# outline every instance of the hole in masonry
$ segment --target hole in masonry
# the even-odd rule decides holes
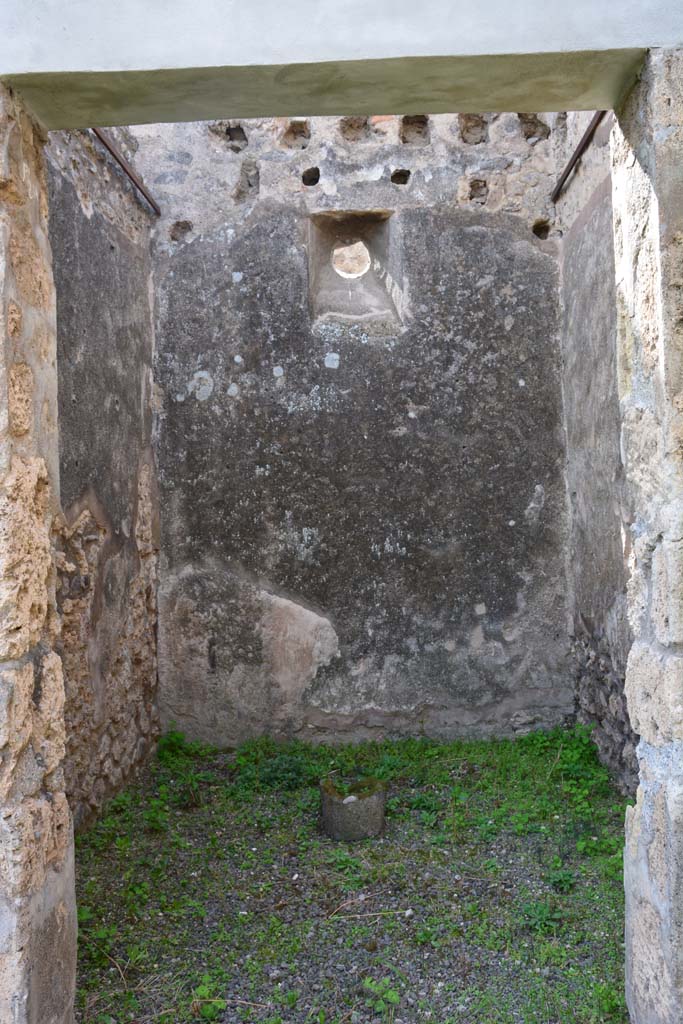
[[[353,116],[340,118],[339,125],[339,130],[341,135],[346,141],[353,142],[361,141],[369,137],[370,133],[369,117]]]
[[[544,240],[549,237],[550,227],[549,221],[543,217],[535,221],[532,227],[533,234],[540,239]]]
[[[404,185],[408,184],[411,174],[410,170],[406,169],[395,169],[391,175],[391,183],[399,185]]]
[[[550,127],[535,113],[517,113],[523,136],[528,142],[533,143],[547,139],[550,134]]]
[[[320,179],[320,171],[318,167],[312,167],[304,171],[302,175],[302,181],[305,186],[313,186],[318,184]]]
[[[418,145],[424,145],[428,144],[430,135],[429,128],[429,119],[427,115],[407,115],[401,118],[400,129],[400,140],[403,144]]]
[[[169,236],[171,240],[175,242],[180,241],[188,235],[193,230],[193,223],[188,220],[180,220],[173,223],[169,231]]]
[[[308,120],[304,119],[293,119],[288,124],[280,139],[281,146],[291,149],[304,149],[308,146],[310,139],[310,126]]]
[[[230,147],[234,152],[239,152],[247,146],[248,142],[247,136],[244,130],[240,124],[226,126],[225,134]]]
[[[469,187],[469,198],[471,202],[482,204],[485,204],[488,196],[488,183],[483,179],[471,179]]]
[[[238,202],[245,200],[250,195],[258,194],[260,186],[260,175],[258,166],[255,160],[245,159],[240,169],[240,176],[232,194],[233,198]]]
[[[460,113],[458,116],[458,123],[461,140],[466,144],[471,145],[476,145],[484,143],[488,141],[488,124],[485,115],[469,113]]]
[[[336,273],[346,279],[356,279],[361,277],[369,271],[371,263],[370,254],[366,245],[361,240],[348,243],[339,243],[333,248],[331,260]]]
[[[230,150],[237,153],[241,151],[248,146],[248,138],[244,129],[238,121],[218,121],[209,126],[209,130],[214,134],[226,141]]]

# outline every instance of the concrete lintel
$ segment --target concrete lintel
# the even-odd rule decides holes
[[[222,117],[468,112],[522,110],[602,109],[615,107],[635,80],[645,53],[641,48],[548,53],[410,57],[306,63],[143,70],[49,72],[8,75],[2,80],[18,93],[47,129],[201,120]]]

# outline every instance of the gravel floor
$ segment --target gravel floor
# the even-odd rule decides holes
[[[622,998],[623,910],[619,868],[624,802],[610,787],[583,733],[557,733],[514,743],[468,744],[386,743],[341,751],[254,743],[236,754],[204,753],[176,739],[78,843],[78,889],[81,925],[78,1021],[90,1024],[199,1021],[336,1024],[340,1022],[387,1022],[591,1024],[628,1021]],[[354,766],[389,778],[388,823],[383,837],[351,845],[333,843],[319,834],[317,780],[328,769]]]

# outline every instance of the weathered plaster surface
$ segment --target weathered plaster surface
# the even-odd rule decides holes
[[[683,349],[683,289],[681,285],[683,239],[683,51],[653,51],[641,80],[621,112],[612,138],[614,223],[618,314],[618,381],[622,418],[621,446],[630,503],[631,539],[628,611],[634,642],[627,664],[626,689],[630,717],[642,737],[638,749],[640,781],[636,806],[628,811],[625,861],[627,969],[627,999],[636,1024],[673,1024],[680,1021],[683,1002],[683,788],[682,721],[683,656],[680,645],[680,608],[683,597],[683,563],[679,555],[683,532],[683,466],[681,460],[681,412],[683,397],[680,354]]]
[[[631,518],[620,448],[621,415],[617,382],[617,307],[612,220],[612,199],[609,139],[613,119],[611,115],[602,124],[561,197],[558,208],[563,234],[561,253],[563,381],[563,400],[566,430],[567,484],[572,527],[567,552],[573,624],[578,717],[594,727],[593,735],[601,755],[622,787],[632,793],[637,785],[636,737],[625,705],[624,678],[631,640],[626,597]],[[589,115],[569,113],[562,132],[556,133],[558,164],[564,164],[587,126]]]
[[[377,111],[434,112],[527,109],[531,108],[592,110],[610,108],[624,95],[635,80],[647,51],[641,46],[623,49],[593,49],[515,54],[508,53],[453,56],[428,56],[354,60],[335,60],[313,63],[166,68],[157,70],[65,71],[8,75],[5,80],[16,89],[49,129],[101,125],[188,121],[224,116],[226,111],[238,117],[292,116],[305,109],[311,115],[332,115],[350,110],[367,115]],[[470,20],[470,12],[466,19],[454,19],[450,12],[446,20],[462,25]]]
[[[378,730],[439,735],[507,733],[559,722],[572,711],[563,556],[566,528],[559,376],[556,257],[548,196],[554,173],[549,121],[487,115],[477,127],[455,116],[404,125],[394,116],[354,125],[314,118],[304,132],[283,121],[256,122],[208,124],[138,129],[137,162],[164,208],[155,236],[157,313],[155,378],[160,404],[158,443],[163,528],[160,600],[160,697],[162,716],[197,736],[226,744],[260,732],[313,736],[372,735]],[[372,271],[354,285],[325,270],[335,236],[361,231],[373,255]],[[319,184],[306,186],[301,174],[318,167]],[[406,186],[390,181],[397,168],[411,173]],[[355,210],[356,220],[323,217]]]
[[[150,298],[149,215],[91,136],[84,134],[59,133],[51,135],[48,150],[50,193],[50,235],[54,255],[57,302],[61,489],[63,513],[58,525],[58,602],[63,624],[62,646],[66,691],[67,756],[65,764],[67,792],[78,825],[96,811],[146,755],[156,735],[156,605],[157,511],[155,473],[151,450],[151,368],[153,339]],[[125,133],[117,141],[126,146]]]
[[[40,134],[13,98],[0,88],[0,426],[0,1020],[20,1024],[70,1024],[75,982],[75,913],[72,822],[64,788],[64,689],[61,660],[55,649],[59,636],[51,532],[58,505],[57,419],[55,354],[55,304],[47,226],[47,196]]]

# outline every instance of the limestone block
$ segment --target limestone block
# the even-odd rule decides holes
[[[48,609],[48,582],[52,567],[49,536],[49,488],[46,466],[42,459],[13,457],[10,470],[0,490],[0,659],[19,658],[39,640],[46,621]]]
[[[683,740],[683,657],[659,653],[645,642],[636,642],[631,649],[626,670],[625,690],[630,718],[635,731],[650,744],[657,746],[676,740]]]
[[[10,237],[9,248],[10,264],[20,298],[37,309],[47,309],[52,293],[50,278],[46,264],[45,255],[33,229],[31,222],[28,217],[14,224]]]
[[[16,767],[23,752],[31,737],[32,729],[32,696],[34,684],[33,664],[29,663],[18,669],[5,670],[0,676],[0,802],[4,803],[8,797],[14,782]]]
[[[652,559],[652,596],[651,613],[657,640],[664,645],[683,642],[683,540],[668,541],[664,540],[655,549]]]
[[[655,749],[642,742],[639,749],[641,779],[636,806],[628,809],[626,826],[627,838],[625,857],[627,976],[627,999],[633,1020],[641,1024],[680,1024],[680,1008],[683,1003],[683,747],[679,742]]]
[[[648,616],[650,584],[651,545],[646,538],[640,537],[632,549],[628,558],[629,572],[627,583],[627,617],[632,632],[635,637],[639,637],[648,627]]]
[[[632,896],[628,902],[627,933],[626,941],[631,951],[627,961],[627,989],[629,1006],[648,1007],[639,1011],[631,1018],[641,1024],[678,1024],[677,1008],[672,1004],[670,995],[672,987],[669,968],[663,953],[661,941],[662,919],[658,908],[646,899]],[[631,877],[627,873],[626,880],[627,889],[632,889]]]
[[[21,333],[23,320],[23,316],[21,308],[11,300],[8,304],[7,315],[7,327],[9,336],[13,338],[17,336]]]
[[[660,424],[653,410],[641,405],[629,405],[624,408],[621,430],[621,445],[622,459],[627,476],[632,497],[632,502],[636,503],[641,516],[651,503],[656,502],[661,493],[664,476],[663,450]]]
[[[13,436],[20,437],[30,432],[32,421],[33,395],[34,382],[32,369],[25,363],[17,363],[11,367],[9,377],[9,408],[10,428]]]
[[[68,804],[63,792],[49,796],[40,796],[28,798],[17,804],[3,808],[0,812],[0,890],[17,897],[27,896],[36,891],[43,885],[48,869],[61,864],[67,854],[71,840],[71,819]]]
[[[42,661],[40,673],[40,684],[37,704],[34,711],[33,744],[47,775],[55,771],[62,762],[65,752],[64,695],[64,685],[61,658],[54,652],[49,652]]]
[[[24,201],[24,195],[20,180],[16,172],[20,152],[21,140],[19,128],[10,112],[10,104],[0,96],[0,201],[11,206],[16,206]]]
[[[76,922],[73,854],[69,851],[60,864],[49,868],[41,888],[26,899],[8,899],[0,896],[0,1021],[14,1024],[72,1024],[75,983],[76,948]]]

